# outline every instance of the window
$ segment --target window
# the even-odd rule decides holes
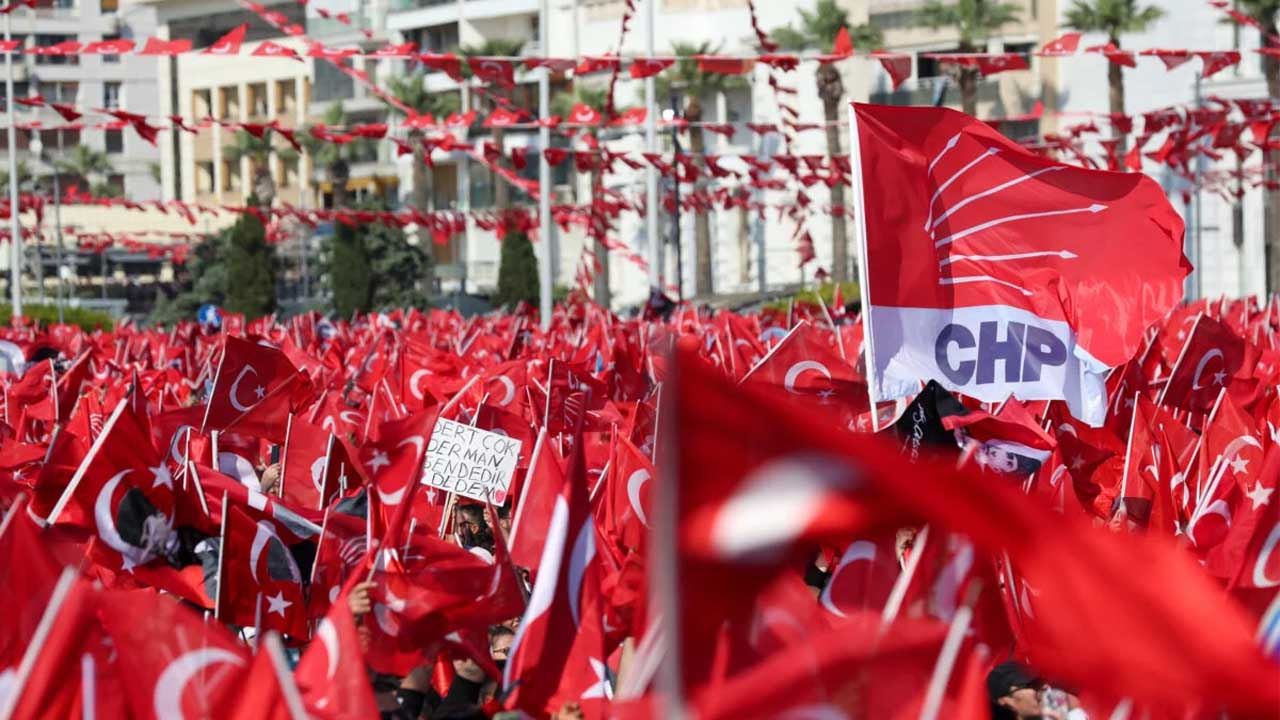
[[[296,157],[281,158],[280,163],[281,171],[279,181],[280,188],[288,188],[297,186],[299,183],[299,159]]]
[[[104,63],[113,64],[118,64],[120,61],[120,55],[118,54],[111,53],[102,55],[103,61]],[[102,36],[102,41],[109,41],[122,39],[119,34],[111,34]]]
[[[276,107],[277,115],[286,117],[294,115],[297,111],[297,102],[295,80],[283,80],[276,83]]]
[[[212,193],[214,190],[214,164],[211,162],[198,162],[196,168],[196,188],[198,193]]]
[[[206,89],[204,90],[197,90],[193,92],[192,101],[192,115],[193,119],[198,120],[212,116],[212,108],[211,91]]]
[[[1011,53],[1015,54],[1028,55],[1036,49],[1036,43],[1004,43],[1004,53]]]
[[[106,153],[124,153],[124,147],[123,130],[106,130],[104,134],[105,136]]]
[[[218,90],[219,98],[219,105],[217,118],[227,120],[238,120],[240,113],[239,109],[240,103],[239,92],[239,88],[235,86],[221,88]]]
[[[224,192],[232,190],[232,176],[236,175],[238,181],[238,165],[233,165],[231,162],[223,160],[221,164],[220,190]]]
[[[117,109],[121,108],[123,90],[122,83],[109,81],[103,83],[103,107],[107,109]]]
[[[69,104],[74,104],[78,101],[79,83],[75,81],[55,82],[45,96],[47,100]]]
[[[250,118],[265,119],[268,114],[268,108],[267,87],[265,83],[256,83],[248,85],[248,99]]]
[[[35,61],[36,65],[79,65],[79,57],[76,53],[71,55],[35,55]],[[47,47],[70,41],[75,41],[76,37],[72,35],[39,34],[35,36],[34,46]]]

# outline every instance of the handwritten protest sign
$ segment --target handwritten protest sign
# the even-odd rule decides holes
[[[446,419],[437,421],[429,442],[424,463],[423,483],[435,488],[480,501],[501,505],[504,501],[519,458],[521,442],[499,433],[488,431]]]

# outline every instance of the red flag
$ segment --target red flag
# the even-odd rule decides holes
[[[556,712],[565,702],[577,702],[588,718],[602,718],[612,693],[603,626],[603,599],[600,593],[601,567],[595,551],[595,529],[588,503],[588,492],[582,433],[574,435],[574,449],[568,473],[556,497],[533,591],[513,642],[503,674],[503,688],[508,694],[503,705],[539,716]]]
[[[865,296],[873,395],[878,401],[913,394],[922,379],[936,378],[950,389],[987,401],[999,401],[1011,393],[1022,399],[1065,398],[1076,416],[1101,424],[1105,412],[1104,373],[1136,353],[1144,331],[1179,300],[1188,266],[1181,253],[1182,224],[1161,189],[1146,176],[1088,171],[1032,155],[984,124],[949,109],[854,105],[859,212],[864,212],[869,284]],[[1119,233],[1130,240],[1122,245],[1102,241]]]
[[[676,61],[671,58],[635,58],[630,62],[629,73],[633,79],[641,79],[656,75],[665,69],[673,65]]]
[[[234,429],[238,432],[257,435],[276,442],[283,442],[287,429],[287,419],[296,395],[305,394],[309,384],[283,353],[276,349],[227,335],[223,353],[210,394],[201,431]]]
[[[846,26],[841,26],[833,42],[832,54],[839,57],[847,57],[852,55],[854,51],[854,46]]]
[[[528,472],[522,483],[519,497],[514,507],[515,512],[510,535],[510,551],[514,562],[521,567],[536,569],[545,543],[552,510],[558,493],[563,486],[564,468],[543,431],[538,437],[531,452]]]
[[[326,464],[334,435],[296,416],[289,416],[287,433],[280,459],[280,496],[295,506],[314,509],[323,509],[326,504],[325,488],[327,475]],[[331,488],[329,495],[334,494]]]
[[[302,656],[295,671],[295,678],[308,708],[319,717],[335,720],[357,720],[376,716],[379,712],[367,677],[359,633],[346,600],[343,595],[331,608],[317,626],[313,640]]]
[[[601,120],[601,114],[598,110],[583,103],[577,103],[572,108],[566,121],[572,124],[591,126],[595,126],[599,124]]]
[[[1046,44],[1038,51],[1035,54],[1046,57],[1072,55],[1076,53],[1082,33],[1078,32],[1068,32]]]
[[[1233,381],[1246,365],[1246,342],[1223,323],[1202,314],[1197,317],[1176,361],[1171,374],[1160,396],[1160,401],[1174,407],[1199,412],[1208,412],[1213,406],[1220,391],[1233,385]]]
[[[306,606],[304,602],[301,572],[289,549],[281,539],[273,522],[263,519],[255,521],[233,503],[224,500],[217,586],[216,616],[220,620],[242,626],[276,630],[302,639],[308,636]]]
[[[166,720],[179,717],[213,717],[230,707],[246,678],[250,660],[243,646],[219,624],[205,621],[175,600],[145,591],[101,591],[94,602],[101,621],[114,643],[117,664],[126,700],[133,717],[145,720]]]
[[[192,48],[192,42],[188,39],[180,39],[168,41],[153,37],[148,37],[143,48],[138,53],[138,55],[153,55],[174,56],[190,52]]]
[[[201,51],[201,54],[214,55],[238,55],[248,29],[248,24],[244,23],[231,30],[213,44]]]
[[[505,88],[510,88],[514,86],[514,65],[511,60],[495,58],[468,58],[467,62],[473,74],[478,78],[487,82],[491,82]]]

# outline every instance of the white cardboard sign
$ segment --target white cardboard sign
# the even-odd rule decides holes
[[[504,502],[520,455],[521,442],[500,433],[488,431],[447,419],[439,419],[436,423],[428,445],[423,468],[423,484],[472,499],[500,505]]]

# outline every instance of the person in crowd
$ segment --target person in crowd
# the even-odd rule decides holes
[[[1088,716],[1080,706],[1075,696],[1050,686],[1033,674],[1029,668],[1017,662],[1009,661],[998,665],[987,675],[987,686],[993,720],[1088,720]]]

